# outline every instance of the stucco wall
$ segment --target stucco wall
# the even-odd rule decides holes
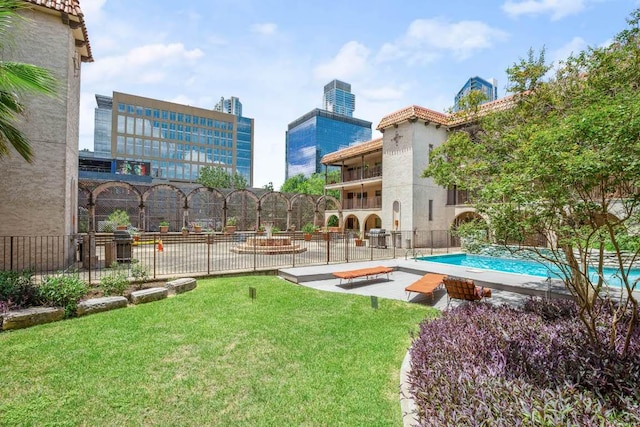
[[[29,19],[25,22],[20,22],[10,31],[11,39],[4,47],[4,58],[33,64],[47,68],[53,73],[58,81],[58,92],[55,98],[44,96],[30,96],[24,99],[26,114],[20,121],[19,126],[30,140],[34,154],[34,162],[30,165],[14,152],[11,156],[0,161],[0,235],[61,235],[75,233],[74,219],[77,211],[77,194],[80,76],[79,63],[74,67],[75,44],[70,28],[62,23],[60,16],[36,11],[25,11],[24,15]]]
[[[446,189],[436,185],[431,179],[422,178],[421,174],[427,166],[429,143],[436,147],[442,144],[446,139],[447,133],[444,127],[436,128],[434,124],[426,125],[423,121],[401,123],[397,128],[393,127],[386,129],[383,136],[383,158],[382,227],[391,230],[396,230],[395,219],[399,220],[397,229],[405,231],[416,229],[425,230],[448,230],[451,215],[454,211],[446,206]],[[428,199],[433,199],[433,221],[428,221]],[[400,204],[400,212],[399,216],[393,212],[393,202],[397,200]]]

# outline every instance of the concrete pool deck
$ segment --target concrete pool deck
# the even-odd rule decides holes
[[[443,310],[447,305],[446,291],[442,289],[435,291],[433,300],[423,295],[413,293],[408,296],[404,289],[428,272],[457,276],[472,279],[476,285],[492,288],[493,296],[485,301],[495,304],[506,304],[519,305],[529,296],[556,298],[569,298],[570,294],[561,282],[556,280],[548,281],[543,277],[484,270],[427,261],[397,258],[385,260],[300,267],[280,269],[278,275],[291,282],[325,291],[348,293],[407,301],[425,304]],[[350,283],[342,282],[331,274],[334,272],[351,270],[377,266],[382,266],[395,268],[388,281],[385,275],[375,279],[355,279]],[[463,302],[453,300],[449,307],[453,307]]]

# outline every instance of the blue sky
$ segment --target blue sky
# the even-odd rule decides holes
[[[386,0],[353,1],[191,0],[81,0],[95,62],[83,64],[82,73],[80,128],[80,148],[93,149],[93,130],[95,94],[109,95],[116,91],[211,109],[221,97],[238,96],[243,104],[243,115],[255,119],[255,151],[254,186],[260,187],[272,181],[277,190],[284,180],[285,158],[285,132],[289,123],[316,107],[321,107],[324,85],[335,78],[351,83],[356,99],[355,117],[372,121],[374,130],[382,117],[401,108],[415,104],[441,112],[452,106],[454,96],[469,77],[497,78],[500,98],[505,95],[506,76],[505,69],[527,54],[529,48],[546,48],[547,60],[556,62],[589,46],[602,46],[626,26],[626,17],[640,5],[639,0],[528,0],[442,1]]]

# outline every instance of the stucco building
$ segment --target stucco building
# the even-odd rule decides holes
[[[18,21],[8,30],[13,42],[3,44],[3,59],[33,64],[50,70],[57,80],[57,96],[53,98],[45,96],[29,96],[24,98],[25,113],[17,125],[31,142],[35,160],[30,164],[14,152],[11,156],[0,161],[0,235],[68,235],[76,232],[77,222],[79,112],[81,63],[93,61],[83,14],[76,0],[55,1],[25,0],[31,6],[18,12],[27,19]]]
[[[448,131],[469,123],[464,116],[437,112],[423,107],[412,105],[383,117],[377,127],[384,137],[359,144],[325,155],[320,162],[326,167],[338,167],[342,170],[339,182],[327,182],[326,189],[340,191],[340,201],[337,209],[325,211],[325,224],[331,215],[337,216],[343,229],[356,230],[365,234],[372,228],[382,228],[389,231],[401,231],[406,233],[450,230],[455,223],[476,215],[468,204],[466,192],[439,186],[430,178],[422,178],[422,173],[428,164],[430,151],[446,142]],[[508,103],[510,98],[504,98],[481,106],[481,110],[501,108]],[[441,233],[439,239],[449,238],[447,233]],[[432,241],[434,245],[447,243]]]

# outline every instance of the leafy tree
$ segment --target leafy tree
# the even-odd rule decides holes
[[[53,96],[56,91],[56,80],[48,70],[29,64],[0,60],[0,158],[10,156],[10,146],[30,164],[33,160],[33,152],[29,141],[22,131],[15,126],[16,118],[25,112],[24,97],[29,94],[42,94]],[[25,2],[17,0],[0,0],[0,44],[4,44],[7,39],[7,31],[14,26],[18,20],[23,19],[16,11],[29,6]]]
[[[197,180],[197,182],[207,187],[213,188],[236,189],[245,189],[247,186],[246,178],[236,172],[232,174],[222,167],[218,166],[205,166],[200,171]]]
[[[306,177],[302,174],[295,175],[286,180],[281,187],[280,191],[286,193],[293,193],[315,195],[320,195],[324,194],[325,178],[325,174],[313,173],[310,177]],[[339,181],[340,173],[338,170],[328,172],[329,182],[335,181]],[[335,190],[330,190],[326,192],[327,194],[339,199],[339,191]]]
[[[560,268],[563,281],[580,306],[579,314],[594,345],[605,345],[624,354],[629,350],[629,340],[636,323],[637,302],[632,293],[638,283],[630,280],[628,267],[636,262],[640,250],[624,253],[620,248],[621,229],[638,234],[640,195],[640,98],[637,91],[640,86],[640,11],[635,11],[629,20],[629,28],[621,32],[610,46],[589,49],[561,63],[549,79],[544,78],[550,68],[544,61],[544,50],[537,57],[531,50],[527,59],[522,59],[507,70],[512,95],[510,108],[490,111],[480,108],[465,113],[475,115],[473,124],[451,131],[447,142],[433,152],[430,164],[423,174],[443,186],[456,186],[473,194],[473,206],[485,217],[495,241],[514,249],[529,250]],[[600,297],[609,290],[604,276],[605,242],[613,247],[619,277],[623,284],[622,293],[615,308],[612,299]],[[603,300],[616,309],[606,343],[600,341],[597,319]],[[530,236],[544,236],[550,248],[544,249],[528,246]],[[632,319],[625,331],[618,331],[617,325],[628,312]],[[588,267],[595,268],[597,275],[590,275]]]

